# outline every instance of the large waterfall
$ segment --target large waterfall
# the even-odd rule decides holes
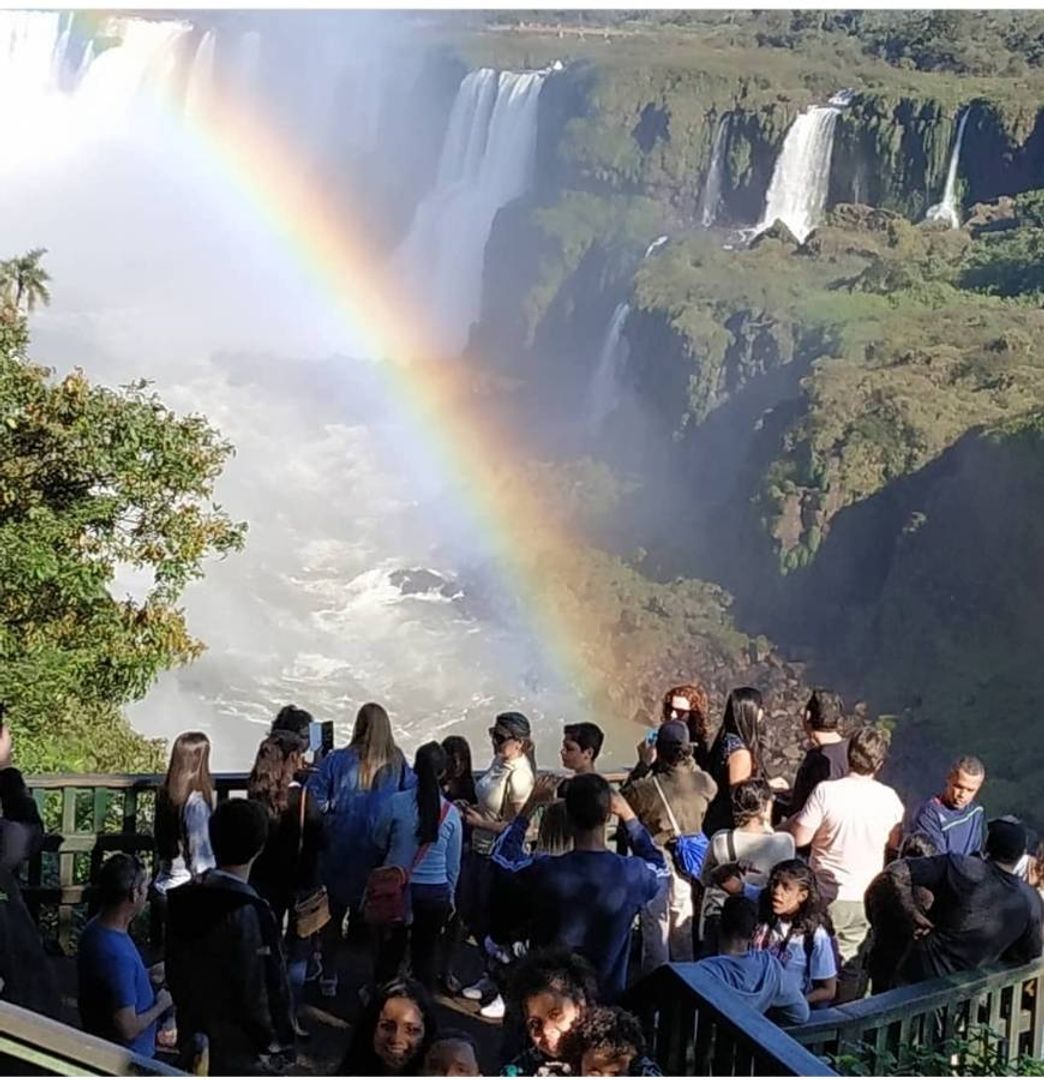
[[[716,219],[722,195],[724,151],[726,143],[728,115],[726,114],[719,119],[714,138],[710,163],[702,194],[700,212],[700,221],[703,227],[708,228],[712,226]]]
[[[843,93],[835,96],[827,106],[812,106],[797,117],[788,131],[775,165],[766,197],[765,209],[754,233],[760,233],[780,219],[798,241],[803,242],[822,218],[828,194],[834,133],[837,118],[849,98]]]
[[[196,28],[189,21],[116,17],[71,23],[67,14],[0,12],[0,89],[8,103],[0,168],[0,259],[45,246],[54,303],[31,317],[33,358],[62,372],[79,364],[92,380],[115,386],[146,377],[172,409],[206,415],[237,448],[216,493],[230,514],[251,524],[244,552],[208,565],[206,580],[189,586],[183,599],[189,626],[208,646],[198,663],[168,674],[130,714],[143,734],[168,737],[189,726],[211,734],[218,768],[246,769],[275,707],[292,700],[337,723],[343,740],[359,703],[386,702],[404,747],[456,729],[478,739],[496,708],[524,707],[535,722],[572,713],[576,700],[556,684],[531,631],[507,614],[501,577],[490,572],[484,537],[464,537],[455,490],[423,430],[368,357],[365,329],[345,322],[338,298],[316,285],[315,272],[226,166],[226,150],[201,115],[210,87],[231,86],[245,96],[251,119],[309,176],[316,163],[340,163],[329,188],[343,192],[346,218],[365,221],[367,209],[348,196],[359,172],[388,176],[389,126],[398,122],[400,144],[418,127],[441,121],[432,103],[410,99],[410,111],[357,91],[379,77],[406,103],[401,61],[420,62],[420,49],[406,33],[379,51],[354,15],[254,13]],[[536,102],[543,76],[477,73],[461,88],[440,166],[440,278],[422,299],[436,306],[460,286],[475,312],[483,247],[496,208],[527,187],[532,166]],[[137,595],[148,585],[127,568],[113,591]]]
[[[526,192],[532,180],[536,143],[538,102],[546,72],[514,73],[483,69],[467,74],[458,90],[443,147],[436,186],[418,207],[410,232],[397,254],[397,264],[441,336],[439,345],[447,351],[458,351],[466,345],[471,325],[480,315],[485,248],[498,210]]]
[[[958,125],[956,136],[950,158],[942,202],[930,206],[925,215],[926,220],[947,222],[951,228],[960,228],[960,217],[956,186],[958,168],[965,127],[971,108],[964,110]]]

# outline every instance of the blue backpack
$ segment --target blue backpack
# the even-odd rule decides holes
[[[696,881],[700,878],[710,844],[708,837],[702,831],[690,834],[681,833],[677,820],[655,774],[652,778],[657,792],[666,810],[671,827],[675,835],[665,845],[671,857],[676,873],[685,880]]]

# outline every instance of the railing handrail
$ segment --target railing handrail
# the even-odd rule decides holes
[[[772,1067],[769,1074],[803,1076],[837,1076],[830,1066],[791,1037],[789,1033],[747,1005],[718,980],[699,968],[698,964],[690,962],[664,965],[630,989],[625,1000],[639,1010],[661,1003],[678,1000],[680,994],[695,1000],[697,1010],[711,1011],[715,1023],[724,1023],[734,1036],[742,1040],[752,1048],[752,1056],[762,1057]]]
[[[6,1002],[0,1002],[0,1058],[10,1057],[58,1075],[80,1076],[85,1075],[140,1075],[185,1076],[182,1072],[153,1059],[134,1054],[125,1048],[69,1026],[61,1022]]]
[[[953,1003],[956,999],[976,997],[988,990],[1016,985],[1044,974],[1044,958],[1024,965],[996,964],[982,969],[952,974],[895,989],[856,1001],[816,1011],[810,1021],[787,1029],[793,1038],[801,1043],[818,1041],[836,1031],[851,1027],[861,1030],[911,1014],[913,1006],[918,1013],[930,1012]]]

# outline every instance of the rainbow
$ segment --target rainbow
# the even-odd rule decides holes
[[[463,516],[485,553],[492,556],[509,593],[520,601],[548,668],[581,705],[602,707],[605,674],[614,667],[609,629],[594,626],[579,583],[578,537],[564,527],[541,493],[523,476],[519,464],[526,456],[483,410],[473,367],[432,355],[425,342],[436,340],[426,327],[424,315],[406,302],[401,290],[376,263],[363,235],[328,191],[293,166],[299,158],[292,147],[226,87],[216,85],[206,101],[181,122],[185,130],[221,168],[226,179],[334,309],[350,335],[378,365],[391,399],[406,411],[427,468],[433,464],[459,494],[455,511]]]

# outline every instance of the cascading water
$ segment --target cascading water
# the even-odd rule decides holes
[[[531,182],[536,144],[538,100],[547,72],[514,73],[483,69],[469,73],[463,80],[455,100],[441,156],[435,189],[419,204],[409,233],[396,255],[396,263],[436,327],[442,348],[451,353],[465,347],[471,325],[480,315],[485,247],[498,210],[526,192]]]
[[[622,301],[613,309],[594,370],[587,397],[587,426],[589,433],[596,436],[610,415],[620,406],[622,395],[622,376],[626,366],[629,350],[624,330],[631,311],[630,302]],[[661,235],[652,241],[645,250],[642,260],[647,259],[666,244],[670,238],[666,235]]]
[[[245,92],[263,130],[286,142],[287,154],[330,142],[330,156],[354,165],[354,135],[338,141],[338,128],[354,128],[356,97],[344,91],[364,64],[325,54],[306,27],[289,48],[282,24],[257,16],[219,25],[210,38],[187,22],[115,16],[104,20],[105,48],[68,33],[68,16],[0,11],[0,93],[19,106],[5,112],[5,147],[0,159],[0,258],[45,246],[54,302],[32,316],[33,358],[64,373],[75,362],[97,381],[114,386],[147,377],[172,409],[205,414],[238,449],[219,485],[218,500],[251,526],[246,549],[234,558],[215,561],[183,597],[189,626],[209,647],[200,662],[167,675],[130,714],[144,735],[169,737],[189,725],[211,734],[219,768],[249,768],[261,728],[280,704],[294,700],[346,728],[362,700],[381,700],[390,710],[404,747],[456,729],[477,738],[497,708],[522,707],[536,722],[575,711],[575,696],[555,684],[530,631],[500,614],[504,584],[486,570],[484,538],[458,541],[460,508],[447,493],[452,481],[432,463],[431,445],[395,396],[329,295],[316,287],[310,269],[250,203],[191,118],[212,81]],[[458,117],[439,180],[462,188],[446,209],[469,229],[468,256],[478,263],[496,207],[528,184],[541,75],[490,75],[479,79],[470,116]],[[307,103],[337,104],[336,126],[313,122]],[[123,567],[113,593],[139,595],[145,584]],[[373,134],[373,103],[360,105],[364,141]],[[447,253],[446,276],[456,282],[460,248]],[[324,57],[287,74],[290,57]],[[358,168],[388,168],[373,154]],[[479,230],[465,213],[487,216]]]
[[[959,228],[961,223],[956,188],[958,167],[966,122],[971,110],[965,109],[958,124],[956,137],[950,158],[942,202],[929,207],[924,220],[946,222],[954,229]]]
[[[587,420],[589,432],[597,433],[611,414],[616,410],[620,403],[620,376],[627,359],[627,344],[623,331],[631,310],[629,302],[620,302],[613,311],[594,372],[588,397]]]
[[[841,92],[833,97],[828,105],[811,107],[797,117],[788,131],[773,170],[762,217],[754,231],[755,235],[765,231],[779,219],[802,244],[821,219],[827,201],[835,124],[842,108],[851,100],[850,92]]]
[[[701,225],[705,228],[712,227],[716,219],[722,195],[724,151],[726,144],[728,113],[718,121],[713,144],[711,159],[701,198],[700,217]]]

